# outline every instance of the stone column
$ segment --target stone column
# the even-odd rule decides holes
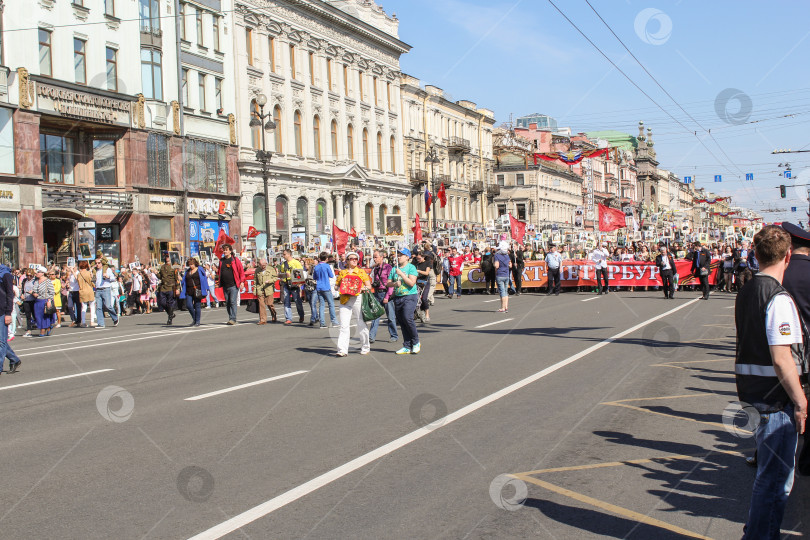
[[[344,199],[345,193],[341,191],[338,191],[333,194],[335,198],[335,220],[337,227],[343,230],[346,230],[344,223],[344,217],[345,213],[344,208]]]
[[[360,224],[360,210],[361,212],[359,196],[355,193],[352,197],[352,207],[351,226],[358,230],[362,228]],[[370,234],[367,230],[367,234]]]

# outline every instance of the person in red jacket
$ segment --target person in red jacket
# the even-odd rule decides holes
[[[245,273],[241,261],[237,258],[233,256],[233,251],[232,246],[226,244],[222,246],[222,255],[220,262],[218,275],[219,285],[223,290],[229,319],[227,324],[232,325],[236,324],[237,316],[239,290],[245,279]]]
[[[455,289],[456,298],[460,298],[462,292],[461,285],[461,275],[465,259],[464,255],[460,254],[456,247],[452,247],[451,255],[448,257],[449,267],[449,284],[448,295],[452,298]]]

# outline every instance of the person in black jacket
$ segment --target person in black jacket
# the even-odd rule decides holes
[[[665,244],[661,243],[659,246],[659,255],[655,258],[655,263],[659,269],[665,299],[670,299],[674,297],[674,288],[673,277],[676,269],[674,259]]]
[[[5,264],[0,264],[0,308],[2,308],[3,319],[0,328],[0,374],[7,356],[9,360],[9,373],[14,373],[22,362],[12,349],[8,343],[8,327],[11,323],[13,308],[14,297],[13,286],[13,277],[9,268]]]
[[[514,258],[512,271],[516,295],[520,295],[522,292],[522,276],[525,266],[524,254],[522,245],[518,244],[516,248],[513,250]]]
[[[491,247],[486,247],[481,262],[481,270],[485,278],[485,294],[495,294],[496,280],[496,271],[493,262],[493,258],[494,254],[490,248]]]
[[[710,292],[709,285],[709,276],[711,261],[711,256],[708,249],[702,247],[700,241],[694,242],[694,249],[691,268],[692,274],[699,279],[703,293],[702,300],[708,300]]]

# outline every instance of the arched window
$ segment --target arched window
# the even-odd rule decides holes
[[[365,224],[366,234],[370,235],[374,235],[373,220],[373,207],[372,203],[368,203],[365,207]]]
[[[395,215],[399,215],[401,212],[401,210],[399,206],[394,206],[392,212]]]
[[[263,195],[255,195],[252,202],[253,206],[253,225],[257,230],[265,232],[267,231],[265,219],[265,200]]]
[[[316,115],[313,119],[313,141],[314,157],[319,160],[321,159],[321,152],[320,129],[320,118]]]
[[[306,198],[300,197],[296,203],[296,217],[294,221],[294,226],[299,226],[305,228],[305,232],[308,232],[308,202]]]
[[[289,242],[288,206],[288,202],[286,198],[280,195],[276,200],[276,233],[281,236],[281,242],[284,243]]]
[[[390,145],[389,149],[390,153],[390,173],[396,173],[395,147],[395,139],[393,135],[390,138]]]
[[[383,153],[382,136],[381,132],[377,132],[377,158],[378,160],[377,165],[377,169],[381,171],[383,170],[383,163],[384,165],[383,157]]]
[[[387,234],[386,227],[386,219],[387,207],[385,204],[381,204],[379,209],[378,220],[378,228],[381,235]]]
[[[283,130],[281,110],[280,106],[276,105],[273,111],[273,119],[276,127],[274,131],[275,137],[275,151],[278,153],[283,153]]]
[[[353,131],[353,127],[350,123],[347,127],[347,145],[348,159],[354,160],[354,148]]]
[[[364,128],[362,134],[362,141],[363,149],[362,147],[363,155],[363,163],[364,167],[369,168],[369,147],[368,134],[368,130]]]
[[[251,140],[253,149],[257,150],[261,148],[261,124],[252,128],[251,129]],[[259,115],[260,110],[256,100],[252,100],[250,106],[250,114],[251,120],[254,118],[260,120]]]
[[[327,206],[326,201],[322,199],[318,199],[316,202],[316,213],[315,220],[316,234],[326,234],[327,228]]]
[[[302,141],[302,125],[301,116],[300,112],[296,110],[294,113],[294,130],[295,152],[296,156],[303,156]]]
[[[331,141],[332,157],[334,160],[338,160],[338,144],[337,123],[335,120],[332,120],[331,125]]]

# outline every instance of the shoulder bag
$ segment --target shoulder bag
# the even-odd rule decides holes
[[[361,310],[363,320],[367,322],[375,320],[381,317],[385,313],[385,309],[372,293],[366,293],[362,295],[361,303],[362,301]]]

